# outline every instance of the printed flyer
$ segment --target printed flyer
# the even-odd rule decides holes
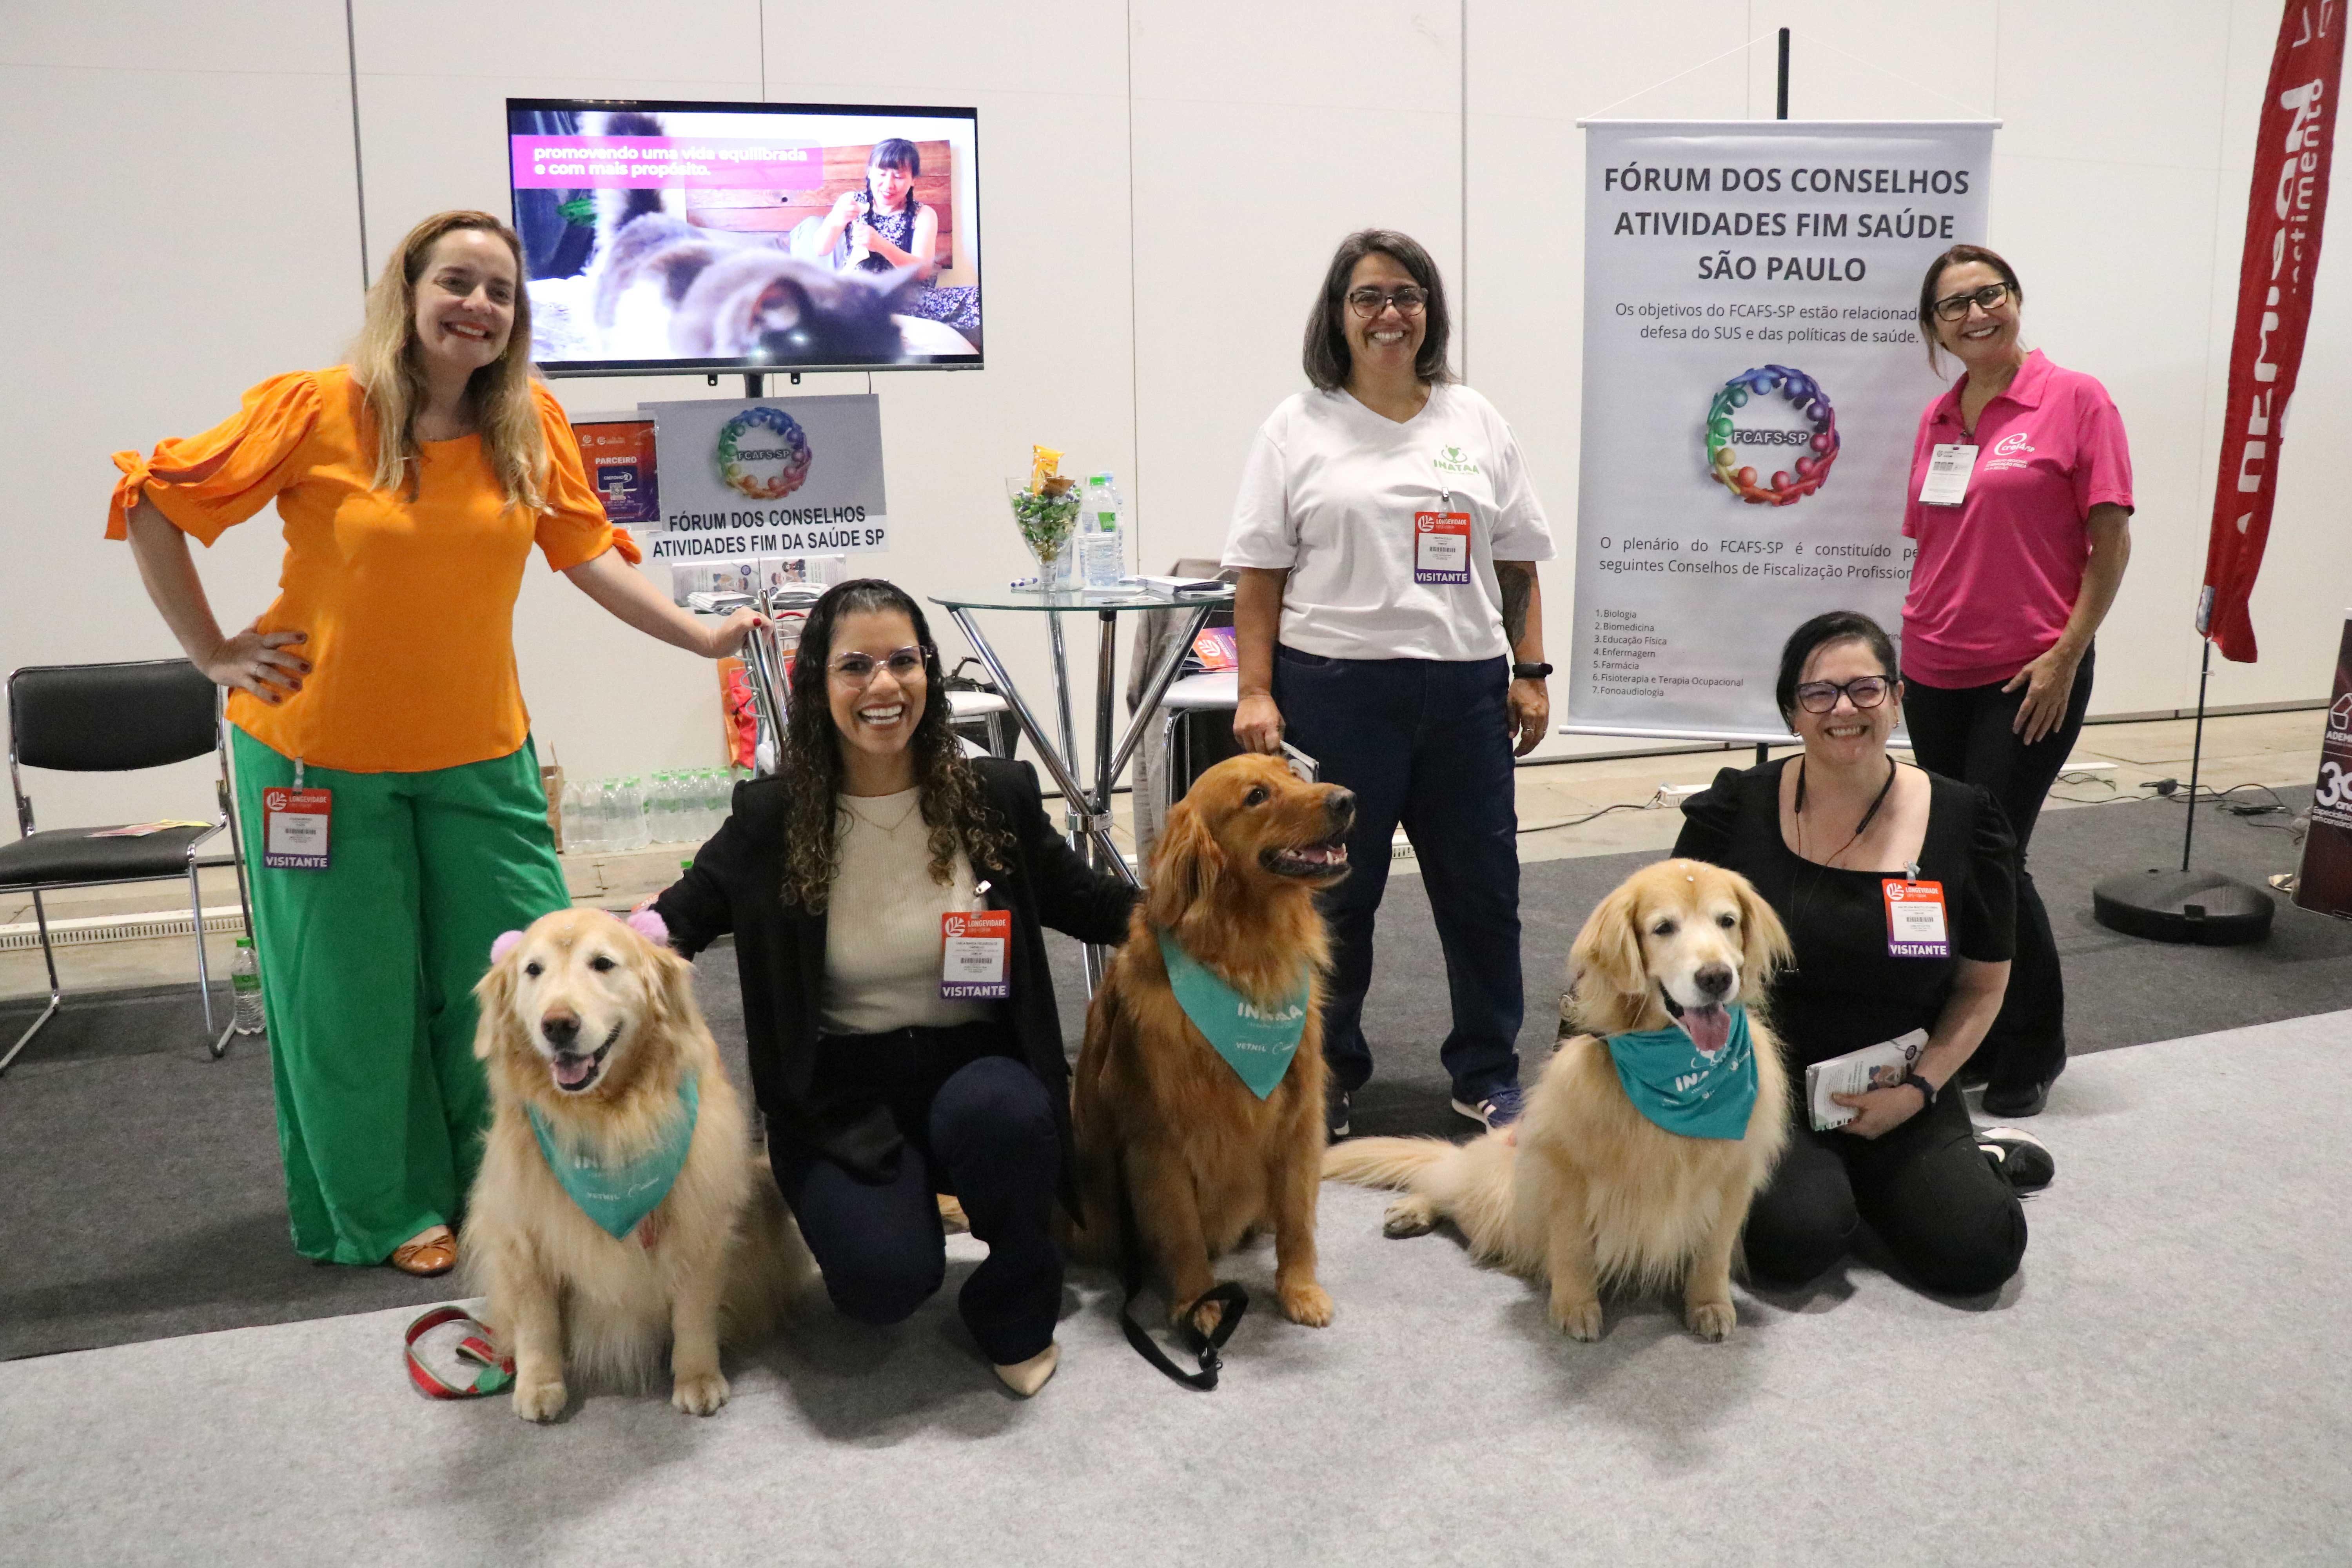
[[[1569,727],[1594,731],[1737,738],[1785,732],[1772,693],[1779,647],[1799,623],[1826,609],[1861,609],[1897,634],[1912,551],[1899,531],[1918,417],[1959,367],[1932,374],[1916,316],[1926,266],[1951,244],[1984,241],[1993,124],[1589,121],[1583,407]]]

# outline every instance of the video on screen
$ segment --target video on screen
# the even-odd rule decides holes
[[[974,110],[508,100],[514,219],[526,250],[534,358],[548,374],[914,366],[973,367],[982,363]]]

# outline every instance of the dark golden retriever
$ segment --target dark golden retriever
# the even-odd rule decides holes
[[[1386,1218],[1390,1236],[1414,1236],[1451,1218],[1479,1258],[1549,1284],[1551,1321],[1572,1339],[1594,1340],[1603,1325],[1599,1289],[1610,1282],[1653,1288],[1682,1282],[1686,1326],[1707,1341],[1727,1338],[1737,1321],[1729,1289],[1732,1258],[1753,1196],[1765,1185],[1788,1138],[1789,1092],[1779,1045],[1759,1010],[1770,975],[1790,958],[1781,921],[1742,876],[1702,862],[1673,859],[1639,869],[1596,908],[1573,942],[1559,1047],[1530,1090],[1519,1122],[1459,1145],[1434,1139],[1361,1138],[1329,1150],[1325,1173],[1355,1184],[1404,1189]],[[1651,1122],[1630,1101],[1602,1036],[1681,1026],[1704,1051],[1722,1050],[1729,1029],[1726,1003],[1748,1006],[1757,1097],[1739,1139],[1683,1137]]]
[[[1137,1244],[1167,1287],[1171,1321],[1213,1331],[1223,1313],[1217,1301],[1193,1307],[1216,1283],[1211,1261],[1269,1226],[1276,1238],[1279,1304],[1291,1321],[1318,1327],[1329,1323],[1333,1303],[1316,1279],[1315,1218],[1325,1132],[1319,1004],[1328,942],[1313,894],[1346,874],[1345,835],[1354,817],[1353,795],[1336,786],[1299,782],[1279,759],[1255,754],[1229,759],[1204,773],[1170,816],[1151,864],[1148,891],[1092,1005],[1074,1085],[1073,1116],[1087,1228],[1071,1238],[1076,1255],[1110,1263],[1121,1259],[1123,1198],[1131,1201]],[[1175,997],[1158,937],[1163,931],[1192,958],[1259,1009],[1276,1009],[1306,984],[1305,1025],[1296,1053],[1271,1093],[1260,1100],[1195,1026]]]

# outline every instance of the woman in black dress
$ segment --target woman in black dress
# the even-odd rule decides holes
[[[1718,775],[1710,789],[1690,799],[1675,852],[1745,874],[1787,925],[1797,960],[1774,985],[1771,1019],[1788,1055],[1794,1133],[1769,1187],[1754,1203],[1745,1230],[1746,1259],[1757,1277],[1787,1284],[1811,1280],[1844,1255],[1863,1221],[1930,1290],[1962,1296],[1995,1290],[2018,1268],[2028,1227],[2016,1192],[1981,1152],[1963,1098],[1952,1081],[2000,1011],[2013,952],[2015,843],[1999,806],[1984,789],[1895,763],[1885,749],[1903,698],[1894,650],[1884,630],[1864,615],[1838,611],[1807,621],[1785,645],[1776,692],[1783,716],[1805,743],[1801,755]],[[1805,1066],[1923,1029],[1928,1041],[1901,1082],[1837,1098],[1855,1117],[1837,1131],[1813,1131],[1802,1089]]]

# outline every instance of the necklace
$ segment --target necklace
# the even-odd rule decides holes
[[[845,795],[840,797],[854,816],[885,836],[894,835],[919,812],[920,805],[920,794],[919,790],[908,792],[912,797],[893,822],[884,823],[856,804],[862,797]]]
[[[1889,773],[1853,833],[1836,851],[1817,864],[1834,867],[1835,863],[1868,829],[1882,807],[1891,790],[1896,775],[1896,763],[1889,756]],[[1801,858],[1810,858],[1804,855],[1804,811],[1806,801],[1806,778],[1804,759],[1800,756],[1793,809],[1798,826],[1798,852]]]

